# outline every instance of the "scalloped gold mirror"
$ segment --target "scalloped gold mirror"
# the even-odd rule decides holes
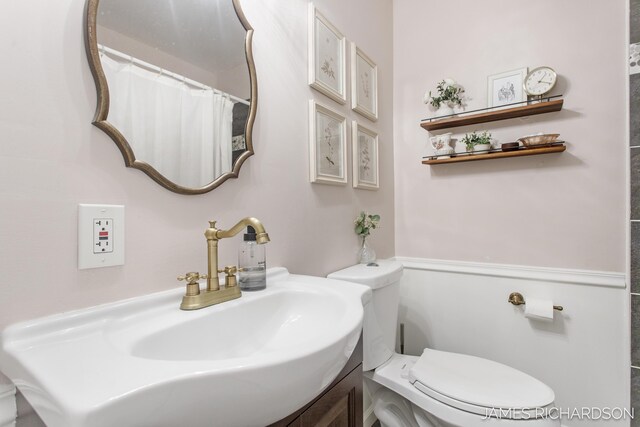
[[[212,190],[231,177],[236,178],[244,161],[253,154],[252,129],[257,107],[257,82],[251,47],[253,30],[245,18],[238,0],[87,0],[86,19],[86,47],[98,94],[98,104],[93,123],[111,137],[122,153],[126,166],[138,169],[169,190],[182,194],[201,194]]]

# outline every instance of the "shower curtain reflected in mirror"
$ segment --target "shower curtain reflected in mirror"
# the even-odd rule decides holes
[[[216,178],[232,170],[232,137],[233,103],[227,95],[218,93],[211,89],[196,88],[171,76],[147,69],[132,62],[102,54],[100,59],[109,85],[110,103],[108,121],[122,133],[131,146],[138,160],[146,162],[171,181],[186,187],[198,188],[207,185]]]

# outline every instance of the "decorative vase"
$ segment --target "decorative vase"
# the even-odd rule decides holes
[[[440,106],[436,111],[435,115],[436,117],[449,116],[454,115],[454,111],[452,107],[449,105],[445,103],[444,103],[440,105]]]
[[[460,139],[456,139],[455,142],[454,146],[454,150],[455,154],[464,154],[468,152],[466,145]]]
[[[366,240],[366,236],[362,236],[362,243],[361,247],[358,252],[358,259],[359,263],[363,264],[367,264],[376,261],[376,256],[375,251],[368,245]]]
[[[434,151],[434,155],[438,156],[448,156],[454,153],[454,149],[450,145],[451,137],[452,133],[447,133],[441,135],[430,137],[431,144]],[[441,157],[446,158],[448,157]]]

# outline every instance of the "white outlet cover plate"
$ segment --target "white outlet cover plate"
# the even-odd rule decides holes
[[[125,234],[124,209],[124,205],[109,205],[79,204],[78,231],[78,269],[85,269],[124,265],[124,238]],[[112,221],[110,240],[112,247],[110,252],[100,252],[96,253],[94,250],[95,242],[95,228],[94,224],[95,220],[103,220],[108,219]]]

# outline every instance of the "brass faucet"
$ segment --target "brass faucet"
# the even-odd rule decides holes
[[[202,308],[237,298],[241,296],[235,275],[238,270],[237,266],[228,266],[221,270],[218,269],[218,243],[220,239],[232,237],[250,225],[256,230],[256,244],[264,244],[270,241],[269,237],[260,221],[256,218],[248,217],[241,220],[229,230],[216,229],[216,221],[209,221],[210,226],[204,233],[207,240],[208,256],[208,271],[206,275],[202,275],[196,272],[191,272],[177,278],[179,280],[187,280],[187,289],[182,301],[180,308],[184,310],[192,310]],[[224,290],[220,288],[218,273],[226,273]],[[201,279],[207,279],[207,288],[201,292],[198,282]]]

